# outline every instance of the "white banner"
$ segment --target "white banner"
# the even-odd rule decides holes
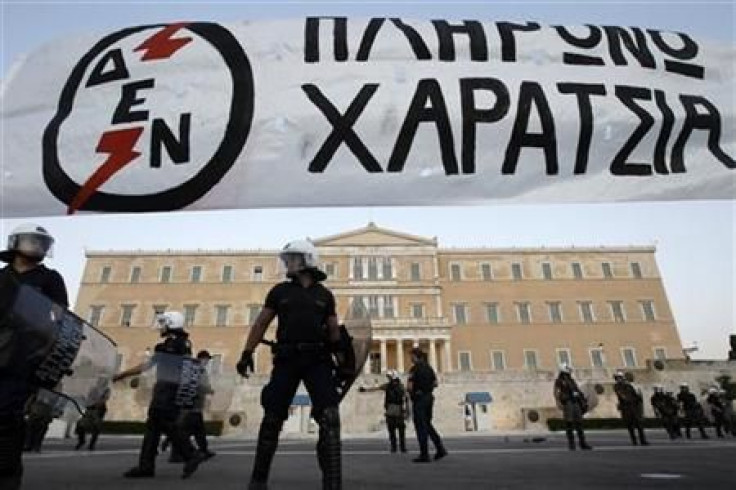
[[[530,22],[325,18],[223,25],[197,22],[133,27],[100,37],[55,42],[17,62],[2,85],[3,160],[2,217],[53,215],[88,211],[135,212],[194,209],[318,206],[470,204],[500,202],[574,202],[645,200],[734,199],[736,192],[735,46],[708,44],[685,33],[616,26],[545,26]]]

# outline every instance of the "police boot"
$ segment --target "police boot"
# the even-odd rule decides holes
[[[644,431],[642,427],[638,428],[639,439],[642,446],[647,446],[650,444],[649,443],[646,438]]]
[[[581,428],[577,428],[577,433],[579,442],[579,446],[581,450],[591,450],[594,448],[586,442],[585,436]]]
[[[323,490],[338,490],[342,489],[341,456],[340,425],[339,410],[337,406],[325,408],[319,421],[320,431],[318,448],[319,454],[318,455],[323,473]]]
[[[254,464],[249,488],[267,488],[266,483],[268,479],[273,458],[278,446],[278,439],[282,424],[282,420],[277,416],[270,413],[266,413],[262,421],[259,431]]]
[[[572,429],[567,429],[566,431],[566,435],[568,443],[568,449],[572,451],[576,450],[575,441],[573,431]]]
[[[205,461],[205,456],[200,453],[196,451],[192,453],[192,457],[185,462],[182,475],[182,479],[186,479],[190,477],[197,469],[202,462]]]

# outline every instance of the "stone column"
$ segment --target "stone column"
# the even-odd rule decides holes
[[[429,341],[429,361],[431,366],[438,372],[437,355],[435,340],[430,338]]]
[[[453,369],[452,364],[452,357],[451,350],[450,339],[446,339],[444,342],[444,355],[443,372],[451,372]]]
[[[402,338],[398,338],[396,342],[397,348],[397,371],[401,373],[405,371],[404,361],[403,340]]]
[[[386,339],[380,339],[380,357],[381,373],[385,373],[387,370],[387,343]]]

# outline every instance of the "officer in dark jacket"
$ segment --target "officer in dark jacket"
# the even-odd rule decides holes
[[[716,430],[717,438],[724,438],[723,430],[726,426],[724,414],[725,408],[722,398],[719,394],[719,390],[718,387],[711,387],[708,391],[708,395],[706,399],[710,409],[713,420],[713,424]]]
[[[564,418],[566,425],[566,434],[568,441],[569,450],[575,450],[575,439],[573,431],[577,432],[580,449],[585,450],[592,450],[591,446],[587,444],[582,424],[583,415],[587,411],[588,403],[584,395],[572,377],[572,370],[569,365],[563,364],[560,368],[559,374],[554,384],[554,394],[557,405],[562,409]]]
[[[28,365],[21,360],[12,359],[11,353],[14,349],[14,327],[7,318],[20,285],[24,284],[32,286],[56,303],[64,307],[68,306],[67,290],[62,277],[58,272],[43,265],[43,261],[50,253],[55,239],[42,227],[34,224],[24,224],[14,229],[8,237],[7,249],[0,253],[0,261],[9,264],[0,270],[0,488],[14,490],[20,487],[22,475],[22,453],[25,436],[24,408],[28,399],[35,391]]]
[[[371,388],[361,387],[359,392],[367,392],[380,390],[385,392],[384,400],[385,418],[389,435],[390,449],[392,453],[397,453],[397,432],[398,434],[398,447],[403,454],[407,452],[405,440],[405,430],[406,426],[405,421],[406,416],[407,394],[397,371],[391,370],[387,372],[388,382],[376,387]]]
[[[618,409],[620,412],[628,431],[633,445],[649,445],[642,424],[643,400],[641,395],[630,382],[627,381],[623,372],[619,371],[614,374],[614,390],[618,399]],[[638,433],[639,439],[637,440],[635,429]]]
[[[704,413],[701,405],[698,401],[694,394],[689,391],[689,387],[687,383],[680,383],[680,391],[677,396],[677,400],[680,405],[683,415],[683,424],[685,427],[686,438],[691,439],[691,429],[694,424],[698,428],[702,439],[708,439],[709,437],[705,431],[704,426]]]
[[[434,398],[433,391],[437,384],[437,379],[434,371],[427,361],[426,354],[420,349],[416,347],[411,351],[413,365],[409,372],[408,389],[413,405],[413,418],[420,451],[419,456],[411,461],[418,463],[430,462],[428,447],[428,438],[432,440],[436,450],[434,459],[438,460],[448,455],[440,436],[433,426],[432,422]]]
[[[678,415],[678,407],[677,402],[674,397],[664,391],[664,387],[660,385],[655,385],[653,394],[650,399],[651,405],[656,416],[660,418],[665,429],[670,439],[675,439],[682,436],[679,427],[677,413]]]
[[[172,311],[161,314],[157,319],[157,325],[161,330],[161,334],[164,340],[155,346],[153,355],[148,362],[122,372],[113,377],[113,381],[118,381],[131,376],[136,376],[155,366],[157,379],[153,389],[138,466],[132,468],[123,474],[127,478],[145,478],[155,476],[155,461],[162,433],[166,434],[184,460],[183,478],[188,478],[204,459],[204,456],[195,451],[189,439],[184,432],[182,416],[182,407],[178,406],[176,398],[179,390],[183,357],[191,355],[191,344],[184,329],[184,318],[181,313]]]
[[[332,353],[339,356],[350,347],[342,344],[334,296],[321,282],[327,278],[320,269],[317,250],[309,240],[296,240],[287,244],[280,253],[289,280],[276,285],[268,293],[262,310],[250,330],[237,370],[243,377],[254,370],[253,353],[273,319],[279,317],[273,354],[273,368],[270,381],[263,389],[261,399],[264,413],[259,432],[255,458],[249,489],[266,488],[272,460],[278,447],[278,437],[299,384],[303,381],[313,404],[312,415],[319,425],[319,437],[316,454],[322,471],[324,489],[342,489],[339,403],[340,399],[333,370]]]

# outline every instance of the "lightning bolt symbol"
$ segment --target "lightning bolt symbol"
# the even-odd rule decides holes
[[[141,59],[143,61],[166,59],[170,57],[177,51],[193,40],[191,37],[186,37],[173,39],[172,37],[176,32],[189,25],[189,22],[182,22],[169,25],[147,39],[134,50],[135,52],[140,51],[144,51],[143,55]]]
[[[73,214],[84,205],[87,201],[97,190],[101,186],[125,166],[142,154],[134,149],[143,131],[143,127],[134,127],[128,129],[108,131],[102,134],[96,148],[96,153],[108,153],[108,157],[105,161],[89,178],[80,189],[68,207],[67,214]]]

